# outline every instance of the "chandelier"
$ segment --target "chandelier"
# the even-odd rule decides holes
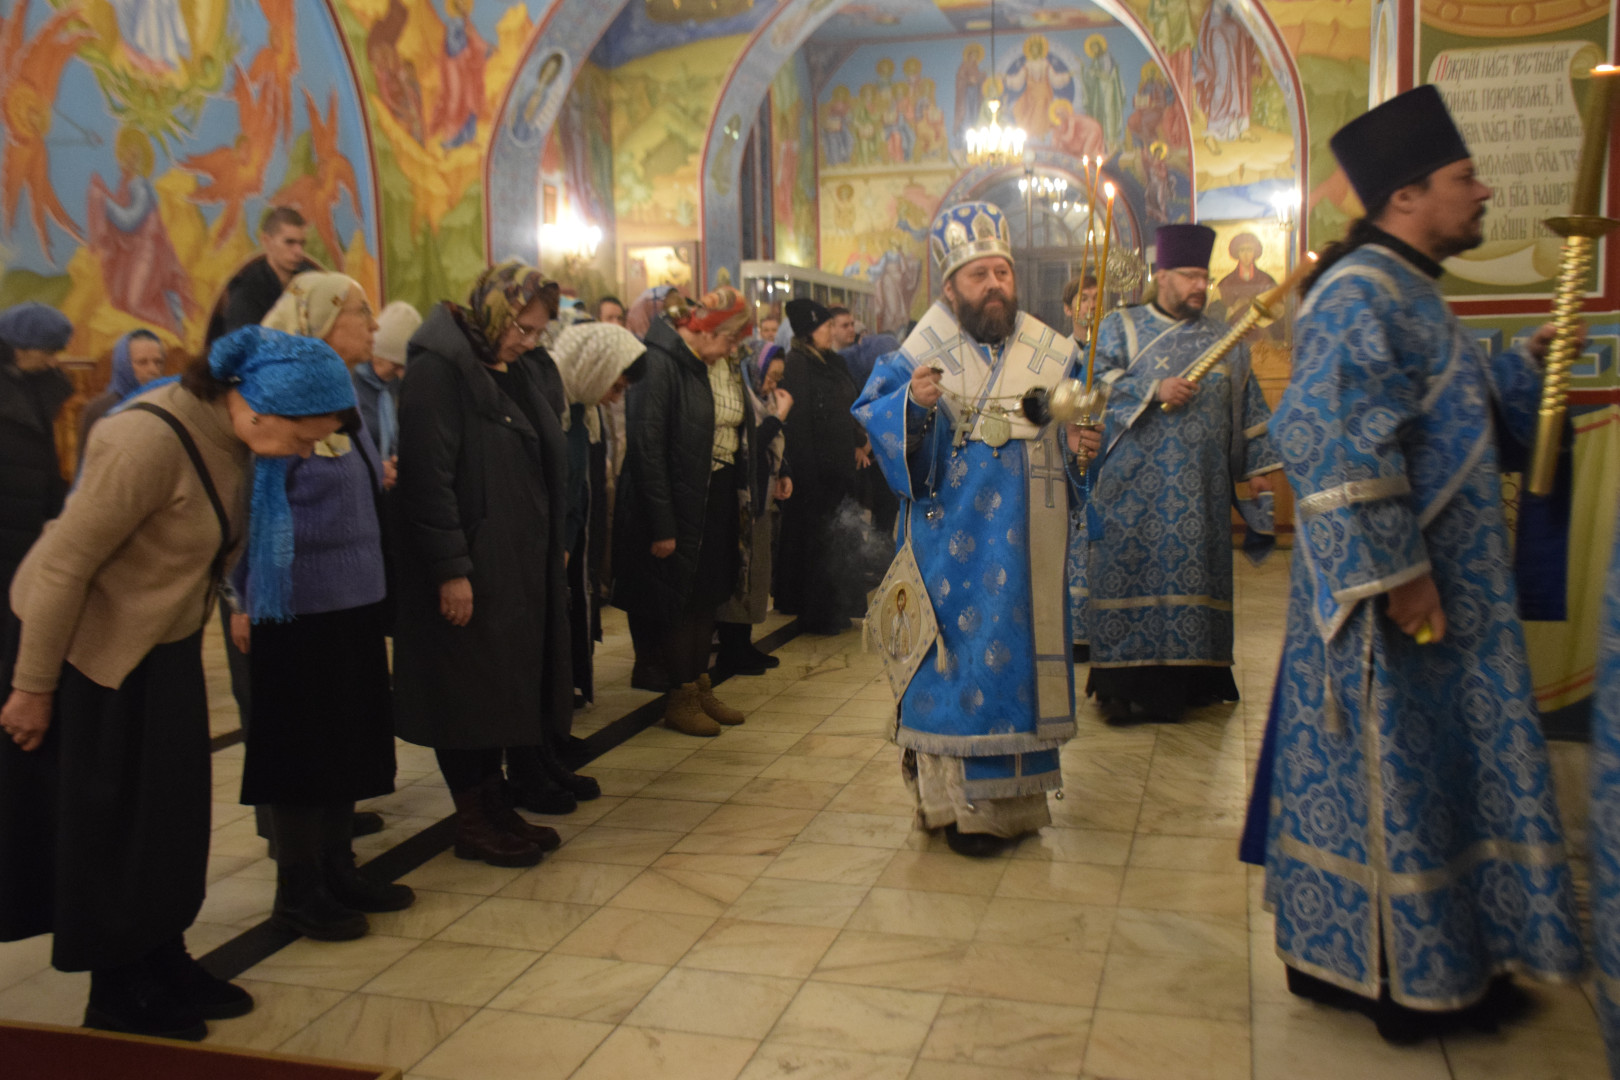
[[[1061,216],[1076,208],[1076,204],[1071,201],[1068,196],[1070,184],[1066,178],[1041,175],[1027,175],[1019,182],[1019,190],[1033,201],[1050,204],[1053,213]]]
[[[1000,125],[998,117],[1002,104],[1000,97],[1002,82],[997,73],[995,58],[995,1],[991,0],[990,11],[990,34],[991,74],[985,81],[987,87],[993,87],[990,98],[984,104],[990,115],[989,123],[970,127],[964,134],[968,165],[973,166],[986,165],[1005,166],[1022,162],[1027,133],[1020,127]]]

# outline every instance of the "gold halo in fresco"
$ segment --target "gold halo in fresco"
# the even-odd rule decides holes
[[[1421,0],[1422,19],[1426,26],[1454,34],[1477,37],[1521,37],[1559,32],[1583,25],[1604,16],[1609,9],[1609,0]]]

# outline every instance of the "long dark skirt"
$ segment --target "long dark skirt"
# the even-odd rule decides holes
[[[285,623],[263,623],[253,626],[250,644],[253,723],[246,738],[241,802],[248,804],[332,805],[388,794],[394,790],[395,760],[393,717],[382,604],[300,617]]]
[[[0,941],[54,932],[53,966],[67,972],[128,964],[182,933],[193,923],[205,897],[212,791],[208,711],[199,632],[182,641],[155,647],[116,690],[97,685],[66,663],[54,699],[53,725],[41,749],[25,754],[7,739],[0,748]]]

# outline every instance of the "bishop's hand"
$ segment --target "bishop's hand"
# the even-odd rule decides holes
[[[920,365],[913,369],[909,389],[911,399],[923,408],[934,408],[942,394],[941,382],[942,372],[936,368]]]

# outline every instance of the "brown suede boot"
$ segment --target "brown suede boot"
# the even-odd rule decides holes
[[[699,702],[697,683],[686,683],[668,691],[664,723],[670,729],[693,736],[712,737],[720,733],[720,726],[707,715]]]
[[[485,807],[489,819],[496,828],[535,845],[543,852],[553,851],[561,846],[560,834],[550,827],[531,824],[515,811],[511,788],[501,777],[493,777],[484,785]]]
[[[542,853],[538,845],[496,827],[485,810],[486,790],[481,788],[452,794],[458,812],[454,851],[457,858],[503,867],[524,867],[537,865]]]
[[[714,695],[709,675],[703,673],[696,682],[698,702],[702,710],[707,716],[723,725],[739,725],[745,722],[745,715],[740,711],[723,703]]]

